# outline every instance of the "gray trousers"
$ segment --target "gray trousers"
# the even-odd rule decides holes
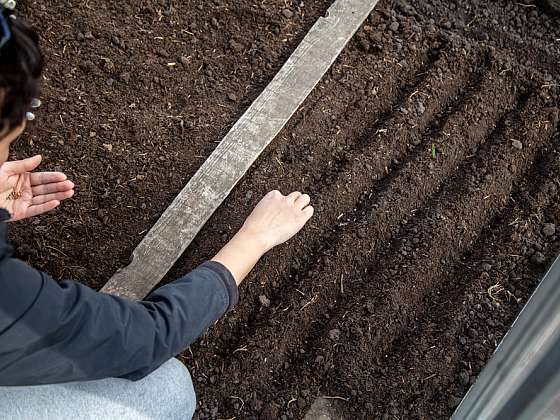
[[[176,419],[192,419],[196,405],[196,398],[190,374],[184,365],[176,359],[171,359],[148,376],[136,382],[116,378],[87,382],[21,387],[0,387],[0,419],[29,420],[71,420],[100,419],[106,420],[117,419],[121,420]]]

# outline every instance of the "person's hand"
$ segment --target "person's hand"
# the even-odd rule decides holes
[[[58,206],[62,200],[72,197],[74,193],[74,184],[67,179],[66,175],[60,172],[31,172],[41,164],[42,157],[38,155],[28,159],[6,162],[0,166],[0,208],[6,209],[11,215],[10,221],[15,221],[38,215],[52,210]]]
[[[263,244],[264,252],[268,251],[272,248],[285,242],[298,233],[313,215],[314,210],[310,203],[310,198],[307,194],[303,194],[299,192],[294,192],[286,196],[275,190],[267,194],[258,204],[250,215],[246,220],[241,230],[243,233],[251,235]]]
[[[225,266],[231,273],[237,284],[241,283],[262,256],[272,248],[288,240],[301,230],[313,214],[314,210],[310,205],[310,196],[295,191],[287,196],[282,195],[279,191],[271,191],[258,204],[237,233],[216,255],[212,260]]]

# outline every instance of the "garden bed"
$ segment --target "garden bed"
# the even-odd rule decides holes
[[[413,6],[403,1],[382,1],[292,120],[262,155],[169,274],[168,281],[212,256],[239,226],[260,197],[270,189],[305,191],[312,196],[317,215],[297,238],[266,256],[242,287],[239,307],[181,356],[192,373],[199,397],[198,418],[300,418],[318,396],[332,397],[345,418],[447,418],[476,377],[560,247],[560,239],[552,225],[560,225],[559,191],[560,141],[558,130],[560,34],[558,18],[548,18],[531,2],[516,5],[506,1],[445,2],[436,0]],[[77,196],[60,211],[13,228],[12,237],[22,258],[60,278],[74,278],[99,289],[118,267],[125,266],[134,247],[239,116],[272,77],[329,2],[287,3],[283,2],[187,2],[138,8],[125,1],[91,7],[40,6],[21,10],[43,31],[49,63],[38,121],[17,149],[17,157],[44,151],[47,167],[64,169],[77,184]]]

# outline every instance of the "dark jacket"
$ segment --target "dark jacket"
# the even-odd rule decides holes
[[[206,262],[182,278],[158,289],[142,301],[137,302],[97,292],[76,282],[66,281],[59,284],[48,275],[34,269],[11,256],[12,249],[7,240],[6,212],[0,209],[0,386],[17,386],[93,380],[111,377],[118,377],[136,380],[144,377],[169,359],[185,349],[238,301],[238,290],[232,275],[224,266],[215,262]]]

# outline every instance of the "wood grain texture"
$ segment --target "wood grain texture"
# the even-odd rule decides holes
[[[214,151],[171,204],[133,252],[131,264],[116,273],[101,291],[133,299],[142,299],[157,285],[192,241],[203,226],[262,152],[281,130],[333,63],[347,43],[379,0],[337,0],[329,9],[326,15],[318,20],[272,81],[231,129]]]

